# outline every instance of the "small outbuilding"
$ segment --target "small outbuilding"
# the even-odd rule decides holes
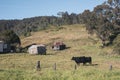
[[[62,50],[66,49],[66,45],[62,42],[56,42],[52,45],[52,49],[55,50]]]
[[[5,43],[3,42],[5,41],[0,41],[0,53],[5,53],[10,52],[11,48],[9,44]]]
[[[30,54],[38,54],[45,55],[46,53],[46,46],[42,44],[40,45],[33,45],[28,48],[29,55]]]

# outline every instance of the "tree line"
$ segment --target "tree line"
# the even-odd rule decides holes
[[[28,33],[37,31],[42,30],[44,30],[50,27],[50,26],[54,26],[58,27],[62,25],[67,25],[80,23],[78,17],[80,15],[74,14],[76,13],[68,14],[68,12],[60,12],[59,11],[58,16],[42,16],[30,18],[25,18],[22,20],[0,20],[0,31],[11,30],[12,30],[18,35],[25,35],[25,37]]]

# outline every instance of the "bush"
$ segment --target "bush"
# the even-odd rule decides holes
[[[113,42],[114,48],[112,53],[115,54],[119,54],[120,56],[120,33]]]
[[[2,31],[0,35],[0,40],[4,41],[5,43],[10,44],[11,48],[11,51],[12,49],[15,53],[17,47],[18,48],[19,48],[21,44],[21,42],[19,36],[17,35],[16,34],[14,31],[10,30],[5,30],[7,31]]]

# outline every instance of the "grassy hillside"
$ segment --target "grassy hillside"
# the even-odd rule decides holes
[[[46,44],[47,46],[47,55],[31,55],[27,53],[23,53],[5,54],[1,54],[0,57],[0,80],[120,80],[120,56],[112,55],[110,55],[110,54],[112,50],[111,48],[106,48],[102,49],[98,46],[101,46],[101,43],[99,39],[94,35],[92,36],[87,34],[86,29],[85,31],[84,25],[72,25],[70,26],[64,26],[57,28],[53,28],[43,31],[32,33],[32,36],[24,38],[22,38],[22,47],[35,43],[38,44]],[[86,64],[88,65],[84,66],[81,64],[79,67],[78,65],[76,70],[74,69],[75,65],[75,61],[71,61],[71,58],[74,56],[91,56],[93,60],[93,61],[92,65]],[[51,46],[54,41],[62,41],[67,45],[68,49],[60,51],[53,51],[51,48]],[[40,71],[36,71],[35,67],[38,60],[42,61],[41,62],[41,69]],[[53,68],[53,67],[56,62],[57,68],[56,72]],[[111,64],[113,68],[112,70],[109,70]]]

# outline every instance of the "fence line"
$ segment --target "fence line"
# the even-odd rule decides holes
[[[37,60],[39,61],[34,62],[36,63],[30,62],[23,64],[25,63],[20,64],[22,63],[13,63],[15,62],[9,63],[9,61],[8,61],[5,63],[0,63],[0,69],[11,69],[9,68],[14,69],[23,69],[28,70],[26,69],[30,70],[28,69],[34,69],[38,71],[40,71],[44,69],[51,69],[55,71],[59,70],[60,69],[69,69],[64,66],[60,66],[63,64],[61,63],[55,63],[51,64],[47,65],[49,64],[46,65],[41,63],[41,61]],[[77,69],[77,65],[75,64],[73,64],[72,66],[71,64],[71,67],[68,68],[70,69],[76,70]]]

